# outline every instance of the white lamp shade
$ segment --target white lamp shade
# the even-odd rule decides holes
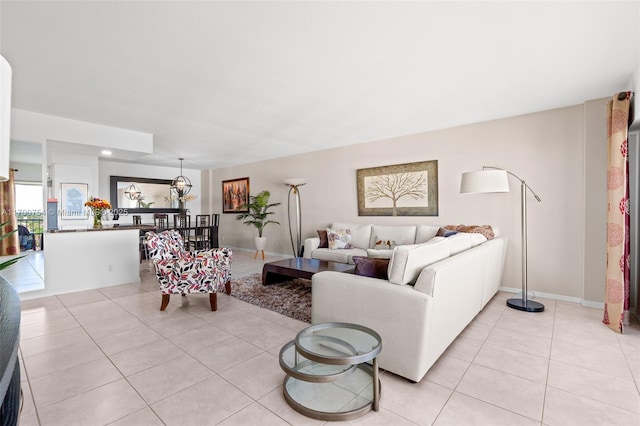
[[[469,172],[463,173],[461,180],[460,193],[488,193],[509,192],[508,174],[506,170],[482,170],[484,171]]]
[[[10,157],[10,134],[11,112],[11,89],[12,71],[8,62],[0,55],[0,181],[5,181],[9,179]]]

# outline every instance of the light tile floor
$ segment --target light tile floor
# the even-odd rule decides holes
[[[283,374],[278,363],[278,350],[306,324],[220,294],[217,313],[209,310],[207,296],[173,297],[167,311],[159,312],[160,296],[153,276],[143,264],[139,283],[23,301],[21,344],[22,379],[25,401],[20,425],[255,425],[312,425],[325,423],[307,418],[290,409],[282,395]],[[623,335],[614,334],[600,323],[603,311],[545,299],[546,312],[537,314],[523,313],[505,308],[507,294],[499,293],[461,334],[419,384],[383,371],[381,409],[344,424],[411,425],[640,425],[640,326],[636,323]],[[253,253],[235,250],[233,272],[236,277],[261,271],[263,261],[253,259]]]
[[[20,254],[25,257],[20,259],[17,263],[4,270],[0,271],[0,276],[2,276],[12,283],[17,292],[24,292],[44,289],[44,253],[41,249],[37,251],[25,251]],[[17,256],[0,256],[0,261],[6,261]]]

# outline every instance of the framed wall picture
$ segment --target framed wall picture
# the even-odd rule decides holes
[[[248,212],[248,208],[241,209],[240,207],[248,203],[249,201],[250,188],[249,183],[249,177],[235,179],[222,181],[222,189],[223,213],[241,213]]]
[[[84,204],[88,199],[88,184],[82,183],[61,183],[61,195],[60,199],[61,219],[65,220],[72,219],[88,219],[88,212],[84,205]]]
[[[438,216],[438,171],[437,160],[395,165],[376,167],[357,170],[358,212],[358,216]]]

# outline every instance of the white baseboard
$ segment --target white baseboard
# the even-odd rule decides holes
[[[274,257],[291,258],[294,256],[290,254],[273,253],[275,252],[273,252],[265,251],[265,255],[273,256]],[[233,251],[239,251],[255,253],[257,251],[254,249],[244,248],[240,247],[226,246],[228,247]]]
[[[604,310],[604,302],[600,302],[590,301],[583,300],[581,303],[583,306],[588,307],[595,308],[599,309]]]
[[[542,292],[534,292],[529,290],[530,293],[534,293],[535,297],[530,297],[532,300],[536,297],[543,298],[579,304],[583,306],[593,308],[600,309],[604,309],[604,303],[602,302],[589,301],[581,299],[582,298],[568,296]],[[501,286],[498,290],[511,293],[521,293],[523,289],[519,288],[514,288]]]

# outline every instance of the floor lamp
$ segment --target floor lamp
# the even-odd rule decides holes
[[[289,187],[288,200],[288,216],[289,230],[291,241],[292,249],[295,257],[302,257],[303,253],[302,238],[301,211],[301,204],[299,187],[306,184],[306,180],[302,178],[290,178],[284,180],[285,186]],[[296,238],[294,242],[293,229],[293,225],[291,218],[291,213],[292,195],[293,195],[296,211],[296,219],[295,226]]]
[[[527,271],[527,190],[531,192],[535,199],[540,202],[540,198],[525,181],[510,171],[495,167],[483,166],[483,170],[481,171],[463,173],[461,181],[460,193],[484,193],[509,192],[508,174],[520,180],[521,192],[521,215],[522,249],[522,298],[512,298],[507,300],[507,306],[518,310],[530,312],[540,312],[544,311],[544,305],[536,301],[528,300]]]

